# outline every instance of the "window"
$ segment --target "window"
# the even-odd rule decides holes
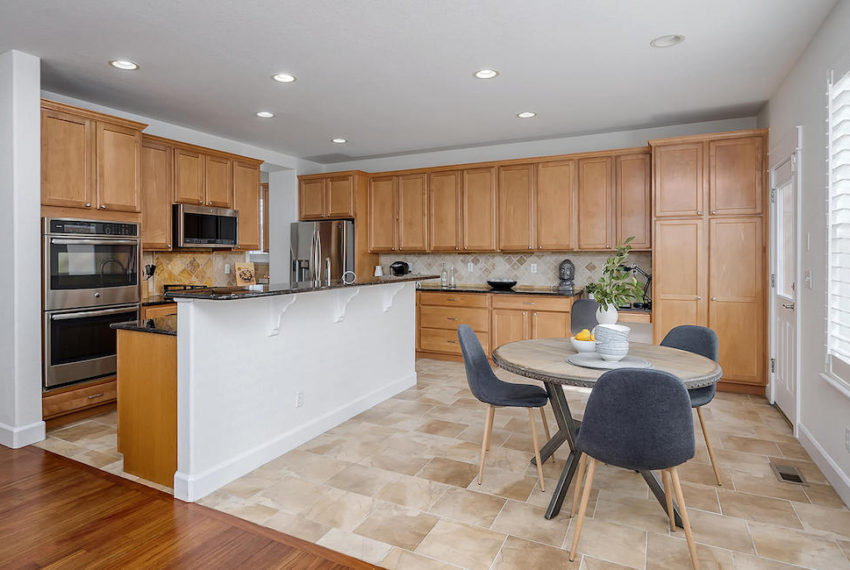
[[[830,80],[828,90],[828,246],[827,370],[843,381],[850,383],[850,72],[846,72],[839,78]]]

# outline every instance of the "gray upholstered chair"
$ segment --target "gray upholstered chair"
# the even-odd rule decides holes
[[[598,303],[592,299],[579,299],[572,304],[571,311],[571,332],[574,335],[584,329],[592,330],[597,325],[596,312],[599,307]]]
[[[718,358],[718,337],[712,329],[694,325],[683,325],[672,328],[661,342],[661,346],[670,347],[701,355],[716,362]],[[696,409],[705,442],[718,486],[722,485],[718,468],[701,408],[713,400],[716,393],[716,383],[710,386],[688,391],[691,401],[691,406]]]
[[[695,547],[678,474],[677,467],[693,457],[695,451],[694,430],[689,397],[683,384],[676,376],[660,370],[623,368],[606,372],[597,381],[589,397],[576,441],[576,449],[584,455],[576,477],[576,486],[580,485],[585,469],[587,473],[569,559],[574,561],[591,490],[595,468],[598,462],[637,471],[662,470],[671,530],[675,528],[670,479],[677,499],[691,557],[694,567],[698,566]]]
[[[529,419],[541,491],[545,490],[544,485],[540,452],[534,418],[533,408],[539,409],[547,440],[551,438],[544,410],[548,400],[548,395],[543,387],[505,382],[495,375],[488,361],[485,353],[476,335],[468,325],[461,325],[458,329],[458,336],[463,355],[468,383],[471,391],[476,398],[487,405],[486,419],[482,443],[478,483],[482,482],[486,452],[489,450],[496,407],[524,407],[528,409]]]

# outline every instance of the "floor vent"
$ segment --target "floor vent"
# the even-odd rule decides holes
[[[794,466],[775,463],[771,460],[770,465],[779,480],[785,482],[803,485],[807,485],[805,479],[798,469]]]

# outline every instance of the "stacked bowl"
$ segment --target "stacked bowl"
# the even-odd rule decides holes
[[[607,361],[618,361],[624,358],[628,354],[629,346],[629,336],[630,328],[626,326],[614,324],[600,324],[595,328],[596,347],[597,351],[602,358]]]

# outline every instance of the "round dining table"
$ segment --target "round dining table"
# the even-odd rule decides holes
[[[577,467],[580,454],[575,447],[576,430],[581,425],[572,415],[562,386],[591,388],[606,369],[589,368],[572,364],[566,359],[577,353],[567,337],[516,341],[499,346],[492,354],[492,358],[497,366],[514,374],[543,382],[547,391],[557,424],[559,429],[540,450],[540,457],[544,462],[566,442],[570,451],[545,515],[547,519],[554,518],[559,512]],[[711,386],[719,381],[722,375],[721,367],[713,360],[693,353],[668,347],[632,342],[629,346],[629,356],[648,362],[650,368],[666,371],[678,377],[689,390]],[[656,476],[651,471],[639,472],[666,513],[666,497],[662,486]],[[682,526],[677,508],[675,514],[676,524]]]

